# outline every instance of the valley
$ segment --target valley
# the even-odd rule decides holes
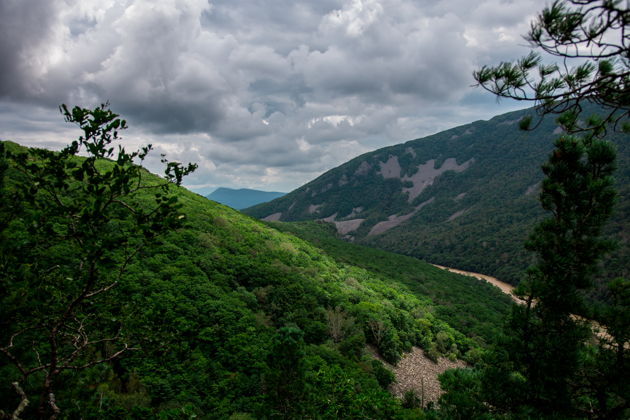
[[[90,411],[102,416],[131,411],[144,415],[169,416],[174,410],[194,414],[212,413],[220,417],[265,415],[270,412],[282,417],[315,417],[332,409],[350,417],[387,418],[425,418],[425,404],[436,402],[466,375],[477,375],[487,362],[490,350],[505,336],[504,322],[518,312],[511,285],[474,271],[427,263],[416,257],[388,251],[377,241],[391,240],[400,247],[418,226],[452,233],[420,236],[424,242],[444,240],[465,242],[480,228],[504,226],[496,235],[514,234],[513,220],[498,212],[482,223],[485,190],[467,175],[481,168],[482,157],[430,159],[410,170],[423,142],[404,147],[404,160],[391,153],[400,146],[376,154],[368,164],[364,157],[347,164],[355,177],[344,176],[344,166],[321,176],[327,179],[342,173],[337,189],[328,182],[322,191],[313,190],[316,181],[285,196],[246,211],[270,213],[261,221],[171,184],[153,195],[163,180],[121,160],[93,159],[27,148],[2,141],[3,196],[13,198],[3,201],[2,250],[12,261],[4,265],[8,282],[35,282],[20,293],[2,296],[3,326],[0,351],[12,362],[0,367],[2,374],[19,384],[19,377],[50,368],[39,360],[58,357],[81,360],[82,366],[72,366],[55,392],[55,398],[69,415]],[[126,246],[101,248],[104,242],[68,241],[65,235],[88,216],[72,215],[103,203],[85,178],[87,174],[104,183],[117,174],[137,177],[134,189],[112,184],[127,201],[116,198],[104,203],[121,205],[99,229]],[[98,258],[91,264],[104,274],[85,291],[67,279],[81,278],[85,243],[98,248]],[[66,334],[53,354],[40,337],[57,333],[40,323],[42,312],[78,335]],[[139,209],[151,209],[154,202],[175,213],[165,219],[174,228],[160,231],[160,224],[145,225]],[[497,205],[526,209],[537,183],[520,181],[518,197],[509,205],[499,200],[506,191],[494,190]],[[394,202],[365,200],[363,182],[377,193],[390,189]],[[86,299],[104,295],[96,304],[64,306],[64,296]],[[311,220],[277,222],[302,205]],[[489,236],[477,238],[477,255],[493,256]],[[121,350],[105,348],[106,358],[92,362],[102,340],[123,346]],[[611,335],[600,334],[606,351],[615,351],[616,329]],[[38,393],[36,380],[19,388],[29,399]],[[3,400],[15,405],[15,397],[5,383],[0,393]],[[80,343],[71,337],[87,337],[86,327],[102,339]],[[139,230],[120,236],[120,229],[141,221]],[[56,290],[50,299],[41,299],[39,280],[47,290]],[[65,200],[47,198],[56,187],[64,190]],[[98,396],[83,384],[88,378],[98,384]],[[76,311],[85,321],[69,321],[66,311]],[[453,261],[468,255],[444,248]],[[441,221],[432,227],[429,216],[442,212]],[[64,265],[47,267],[50,254]],[[71,199],[79,201],[61,212],[58,207]],[[37,311],[26,310],[22,302],[36,303]],[[96,322],[98,311],[114,314]],[[79,399],[85,405],[73,407],[68,402]],[[623,217],[612,222],[612,227],[625,224]],[[307,204],[298,204],[297,198],[306,194]],[[494,240],[497,250],[510,244]],[[37,275],[23,277],[24,270],[32,270]],[[619,209],[628,206],[622,194]],[[117,273],[102,268],[118,265]],[[289,200],[288,210],[277,211]],[[67,166],[45,169],[61,163]]]

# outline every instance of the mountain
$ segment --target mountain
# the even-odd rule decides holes
[[[100,258],[109,269],[102,275],[113,277],[80,308],[82,317],[69,317],[63,308],[72,300],[67,291],[82,291],[70,274],[83,265],[61,223],[54,226],[44,242],[31,240],[34,227],[24,223],[44,214],[34,203],[49,203],[47,192],[31,184],[25,172],[17,170],[13,160],[3,157],[0,149],[0,197],[11,197],[17,185],[25,184],[38,201],[0,200],[2,265],[12,271],[0,270],[3,292],[0,296],[0,342],[3,346],[0,373],[0,411],[12,413],[21,402],[17,388],[34,402],[41,393],[46,364],[25,382],[22,373],[53,356],[48,340],[39,331],[60,318],[66,327],[56,342],[55,354],[67,354],[80,368],[61,371],[55,386],[55,403],[64,418],[271,418],[424,418],[422,411],[405,409],[386,390],[393,376],[365,350],[368,343],[387,361],[395,362],[415,345],[432,355],[476,361],[484,344],[491,341],[501,327],[501,320],[510,310],[510,300],[497,289],[476,279],[455,275],[416,260],[334,240],[328,224],[282,226],[286,234],[250,217],[178,187],[171,190],[172,199],[160,195],[161,200],[177,200],[185,225],[142,247],[134,259],[123,249],[113,248]],[[149,207],[156,201],[149,191],[161,180],[147,173],[132,202]],[[24,408],[23,418],[37,417],[37,402]],[[119,358],[112,356],[123,342],[131,348]],[[26,149],[11,143],[3,143],[14,153],[26,153]],[[30,168],[39,164],[37,154],[25,159]],[[116,163],[99,160],[99,171]],[[121,263],[127,268],[120,275],[115,272]],[[41,255],[36,261],[23,256],[33,254]],[[48,213],[50,217],[65,217],[65,213]],[[104,362],[93,366],[89,361],[100,359]],[[295,236],[306,236],[314,245]],[[72,199],[80,199],[77,188]]]
[[[424,259],[429,262],[492,275],[513,283],[519,281],[531,258],[522,248],[531,228],[544,214],[538,203],[538,191],[543,176],[540,167],[552,149],[553,141],[561,132],[553,116],[546,116],[534,131],[519,131],[518,120],[534,111],[530,109],[500,115],[488,121],[478,121],[429,136],[364,154],[332,170],[281,198],[244,210],[247,214],[266,220],[281,221],[321,220],[334,224],[339,235],[350,241]],[[630,255],[628,224],[630,220],[630,135],[611,131],[608,138],[617,145],[619,169],[616,174],[619,197],[614,216],[607,232],[620,242],[619,250],[605,263],[609,276],[628,275]],[[595,112],[597,108],[587,107],[584,114]]]
[[[251,189],[234,189],[221,187],[205,197],[209,199],[228,206],[238,210],[250,207],[258,204],[267,202],[285,195],[285,193],[277,192],[270,192]]]

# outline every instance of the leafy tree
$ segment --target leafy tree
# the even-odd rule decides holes
[[[144,245],[160,234],[181,226],[184,216],[180,213],[177,198],[169,193],[169,185],[181,183],[183,177],[194,170],[196,166],[165,161],[165,178],[159,182],[146,182],[143,177],[146,172],[139,165],[152,149],[150,145],[130,154],[120,145],[116,150],[112,145],[127,124],[105,104],[91,110],[77,107],[70,110],[63,104],[60,109],[66,121],[78,125],[84,134],[58,153],[40,149],[25,153],[7,151],[0,169],[10,171],[10,178],[1,190],[0,212],[2,216],[0,250],[0,353],[3,364],[3,388],[11,381],[18,402],[2,401],[4,407],[17,406],[8,417],[17,417],[33,399],[38,403],[38,417],[57,418],[62,411],[58,392],[74,373],[117,358],[134,348],[125,335],[124,303],[108,298],[109,292],[122,282],[127,268]]]
[[[488,419],[492,418],[488,412],[488,408],[481,397],[481,388],[479,378],[480,371],[470,369],[453,369],[445,372],[440,376],[440,381],[443,388],[449,390],[449,392],[441,396],[439,401],[442,415],[449,419]]]
[[[596,125],[601,128],[607,124],[623,122],[630,114],[630,35],[627,30],[630,20],[630,11],[626,0],[556,0],[544,9],[532,24],[526,39],[534,48],[538,48],[548,55],[561,59],[563,64],[552,63],[546,64],[539,53],[534,52],[513,63],[505,62],[495,66],[484,66],[473,75],[480,86],[500,97],[535,102],[540,114],[569,112],[574,115],[579,114],[585,100],[596,102],[608,109],[607,114]],[[524,128],[528,126],[532,119],[522,120]],[[630,129],[627,120],[624,124],[624,130]]]
[[[304,352],[304,332],[298,328],[289,326],[280,328],[274,338],[272,350],[269,356],[269,370],[266,381],[269,389],[270,400],[273,406],[271,411],[278,416],[284,418],[296,416],[300,411],[299,404],[295,404],[303,397],[305,379]]]

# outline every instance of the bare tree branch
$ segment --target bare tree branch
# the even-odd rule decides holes
[[[92,361],[82,365],[61,365],[57,368],[60,370],[81,370],[86,369],[93,366],[111,361],[115,359],[127,351],[133,351],[138,349],[130,347],[124,342],[124,347],[120,350],[108,357],[97,360]]]

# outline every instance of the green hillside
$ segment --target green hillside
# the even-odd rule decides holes
[[[489,284],[473,278],[460,276],[434,267],[418,259],[347,242],[340,239],[331,223],[312,222],[268,222],[271,226],[281,231],[291,233],[314,244],[340,263],[361,267],[381,277],[387,282],[394,281],[405,286],[417,296],[427,296],[435,303],[434,313],[455,328],[478,341],[490,343],[500,331],[503,316],[509,312],[511,299]]]
[[[325,173],[316,179],[281,198],[244,210],[248,214],[266,220],[294,221],[305,220],[324,220],[335,224],[338,232],[348,240],[423,259],[429,262],[492,275],[516,284],[531,260],[522,247],[531,227],[543,216],[538,201],[538,188],[543,175],[539,167],[546,159],[559,132],[553,116],[547,116],[534,131],[520,131],[517,121],[533,110],[524,110],[498,116],[488,121],[478,121],[430,136],[367,153]],[[630,251],[626,229],[630,214],[630,135],[611,131],[608,138],[618,146],[618,169],[616,176],[619,198],[614,216],[608,230],[620,243],[619,251],[606,264],[609,276],[628,275]],[[585,110],[585,116],[597,110],[591,107]]]
[[[379,362],[374,362],[364,351],[366,343],[374,345],[385,359],[394,363],[415,344],[432,354],[476,360],[481,344],[491,339],[502,315],[509,310],[509,301],[497,291],[470,278],[445,273],[423,263],[328,240],[320,241],[321,248],[176,186],[159,199],[182,205],[178,210],[185,219],[183,227],[165,233],[143,247],[117,276],[117,271],[127,258],[125,249],[113,247],[98,262],[113,269],[103,273],[105,286],[77,310],[55,347],[39,333],[56,315],[53,311],[66,306],[77,286],[70,274],[82,257],[71,241],[63,240],[65,214],[45,213],[36,205],[47,194],[16,168],[12,159],[5,159],[4,189],[0,189],[0,239],[2,244],[0,314],[0,410],[9,415],[24,401],[13,382],[21,386],[29,402],[22,414],[26,418],[37,416],[45,373],[53,368],[45,362],[55,354],[66,354],[76,368],[59,367],[54,402],[64,418],[334,418],[424,418],[421,410],[405,409],[385,389],[392,379]],[[118,209],[106,235],[117,235],[145,217],[125,217]],[[152,189],[140,189],[129,201],[140,208],[151,207]],[[34,242],[32,235],[52,217],[48,239]],[[10,199],[22,183],[33,196],[22,203]],[[96,161],[99,172],[110,171],[121,162]],[[158,178],[141,170],[143,187],[161,182]],[[13,154],[27,151],[12,143],[2,142]],[[31,150],[25,165],[42,165]],[[114,357],[123,342],[128,351]],[[141,236],[123,239],[135,245]],[[77,189],[68,194],[82,201]],[[99,241],[99,231],[90,240]],[[80,215],[90,210],[78,208]]]

